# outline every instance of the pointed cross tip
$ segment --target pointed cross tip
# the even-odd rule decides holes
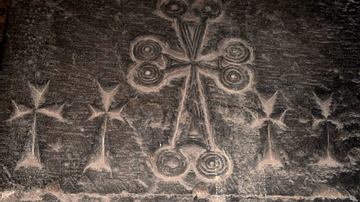
[[[266,100],[262,94],[254,87],[254,91],[259,97],[265,101],[268,101],[272,99],[277,96],[277,95],[279,91],[278,90],[272,95],[270,99]]]
[[[9,119],[6,120],[6,122],[12,122],[12,121],[25,115],[30,113],[32,111],[26,111],[28,112],[24,112],[12,115]]]
[[[314,123],[312,125],[313,128],[315,128],[322,122],[326,121],[326,119],[315,119],[314,117]]]
[[[6,122],[11,122],[16,119],[20,117],[21,116],[11,116],[10,118],[5,121]]]
[[[121,107],[120,108],[109,111],[108,113],[110,116],[115,115],[116,116],[120,116],[120,115],[122,112],[125,105]]]
[[[275,100],[276,100],[278,92],[277,90],[271,97],[271,98],[265,101],[268,103],[273,102]]]
[[[270,166],[279,168],[283,167],[283,165],[280,160],[276,159],[272,159],[267,158],[263,159],[259,164],[258,167],[259,169],[263,168],[267,166]]]
[[[10,122],[25,115],[30,113],[32,111],[27,109],[23,111],[21,111],[21,110],[14,100],[11,100],[14,106],[14,111],[12,115],[11,114],[10,118],[6,120],[6,122]]]
[[[43,88],[41,93],[43,94],[47,89],[49,85],[50,81],[50,79],[45,85]]]
[[[330,107],[332,104],[332,97],[333,93],[324,101],[321,99],[313,92],[315,99],[315,100],[317,104],[320,108],[323,116],[326,118],[330,115],[331,111],[330,113]]]
[[[29,80],[27,80],[27,85],[28,83],[29,88],[32,88],[36,89],[34,85],[33,86]]]
[[[65,105],[65,103],[64,103],[59,106],[59,110],[62,111]]]
[[[96,82],[99,88],[103,90],[102,86],[98,80],[94,81]]]
[[[317,97],[316,93],[313,91],[312,92],[315,97]]]
[[[318,101],[323,104],[324,103],[331,102],[332,97],[334,93],[332,92],[329,97],[325,100],[320,99],[314,91],[312,91],[312,92],[314,96],[316,101]]]
[[[44,90],[45,92],[48,87],[50,83],[50,80],[48,80],[46,84],[45,84],[43,88],[42,92],[43,94]]]
[[[31,84],[30,81],[26,81],[28,82],[28,86],[32,89],[37,91],[37,93],[42,94],[45,92],[49,85],[50,81],[49,79],[46,84],[39,87],[35,87],[35,85]]]
[[[10,117],[9,119],[5,120],[5,122],[11,122],[17,118]]]
[[[251,126],[252,128],[256,128],[261,127],[266,120],[269,120],[267,118],[263,118],[261,119],[257,119],[256,122],[255,120]]]
[[[28,83],[30,90],[31,96],[33,100],[36,109],[37,109],[41,103],[45,101],[44,96],[45,93],[47,89],[50,82],[49,80],[45,85],[43,85],[40,87],[36,87],[33,85],[28,81]]]
[[[101,91],[109,93],[110,92],[111,93],[117,89],[120,85],[121,84],[118,84],[109,89],[108,91],[104,89],[104,88],[100,83],[100,82],[96,80],[96,82]]]
[[[277,96],[277,92],[279,91],[276,91],[272,97],[270,99],[266,100],[264,98],[264,101],[262,102],[264,110],[268,118],[270,116],[273,111],[274,106]]]
[[[90,116],[85,122],[91,121],[92,120],[96,118],[101,116],[103,113],[101,113],[99,114]]]
[[[84,174],[87,170],[91,169],[90,170],[98,171],[102,172],[103,170],[107,172],[112,173],[112,169],[111,169],[110,165],[107,164],[103,162],[93,162],[86,166],[83,172]]]
[[[317,163],[316,164],[316,165],[321,166],[336,167],[340,167],[344,165],[338,162],[334,159],[332,157],[328,156],[327,158],[323,159],[322,159]]]
[[[63,105],[57,107],[56,106],[51,108],[45,108],[37,109],[36,112],[43,114],[47,116],[55,118],[60,121],[62,122],[66,122],[66,119],[64,119],[61,113],[62,111]]]
[[[313,92],[313,94],[317,103],[320,105],[321,105],[323,101],[317,96],[315,92]]]
[[[341,129],[345,126],[344,125],[343,123],[336,122],[338,121],[330,120],[326,120],[334,124],[334,126],[335,124],[337,128]]]
[[[287,129],[288,128],[286,124],[279,120],[271,119],[272,118],[268,119],[274,124],[278,126],[283,129]]]
[[[289,108],[285,110],[282,114],[279,119],[280,122],[285,124],[284,121],[285,115],[287,111],[291,110],[291,108]]]
[[[92,105],[88,104],[89,108],[90,106],[91,111],[91,115],[86,121],[86,122],[94,119],[95,118],[96,118],[106,113],[102,111],[97,109],[98,108],[93,107]]]
[[[17,102],[16,104],[15,100],[11,99],[11,101],[14,106],[14,107],[18,109]]]
[[[16,166],[15,169],[15,171],[18,170],[23,167],[23,168],[27,169],[28,168],[36,168],[40,170],[42,169],[42,164],[41,164],[39,159],[35,158],[26,158],[24,159],[19,161]]]
[[[99,86],[99,91],[101,95],[102,100],[102,104],[105,109],[106,113],[108,111],[111,104],[114,100],[114,96],[117,92],[117,90],[120,84],[116,85],[116,86],[109,89],[104,89],[99,82],[97,82]]]
[[[278,90],[274,93],[270,99],[266,100],[262,94],[258,92],[256,88],[254,88],[255,93],[257,94],[261,102],[262,106],[264,112],[266,113],[267,117],[269,117],[271,113],[272,113],[276,98],[277,98]]]
[[[114,87],[112,90],[113,91],[117,90],[119,88],[120,84],[118,84],[115,86]]]
[[[122,122],[126,122],[125,121],[120,115],[110,115],[110,120],[115,120],[113,119],[118,120]]]
[[[279,91],[277,90],[272,97],[277,96],[277,95]]]

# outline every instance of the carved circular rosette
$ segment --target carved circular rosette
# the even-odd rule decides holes
[[[231,65],[221,70],[219,79],[222,85],[231,90],[239,91],[242,90],[247,87],[250,83],[250,77],[252,76],[250,71],[247,67],[238,66]]]
[[[197,159],[196,166],[197,171],[201,176],[205,178],[206,181],[219,181],[223,180],[229,176],[231,174],[232,170],[232,165],[230,160],[227,155],[223,152],[217,151],[206,151],[205,153],[201,154],[199,158]]]
[[[195,7],[193,11],[194,11],[195,15],[203,19],[209,19],[211,20],[216,18],[220,16],[221,14],[221,6],[218,2],[212,1],[206,1],[199,7]]]
[[[186,157],[179,152],[179,151],[172,148],[165,148],[167,149],[157,150],[156,155],[155,162],[157,170],[161,175],[168,177],[176,177],[181,175],[185,173],[188,168],[188,161]]]
[[[246,62],[250,59],[251,55],[250,49],[243,43],[239,41],[234,41],[232,42],[227,44],[224,49],[223,51],[223,55],[224,59],[230,62],[237,63],[242,63]]]
[[[162,71],[154,64],[146,62],[137,66],[136,70],[134,72],[134,78],[135,82],[141,85],[146,86],[153,86],[157,85],[162,82],[163,75]]]
[[[188,8],[188,6],[184,1],[180,0],[168,0],[160,6],[161,11],[167,16],[171,18],[179,18],[187,12]]]
[[[133,47],[133,53],[134,57],[138,60],[145,61],[151,61],[155,60],[161,55],[162,49],[159,43],[153,40],[149,39],[147,40],[142,40],[136,43]]]

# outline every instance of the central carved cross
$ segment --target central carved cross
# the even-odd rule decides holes
[[[212,182],[223,180],[232,173],[232,162],[226,153],[216,147],[209,111],[204,93],[204,85],[202,79],[206,77],[211,79],[224,91],[231,94],[244,92],[250,89],[253,83],[253,73],[245,64],[252,62],[253,56],[252,49],[243,41],[239,39],[229,39],[221,42],[215,52],[205,55],[201,54],[207,34],[207,25],[212,21],[220,19],[223,14],[221,4],[215,1],[197,1],[190,3],[178,0],[159,1],[158,8],[160,16],[172,21],[177,35],[180,40],[182,50],[174,50],[169,48],[168,44],[153,36],[140,36],[132,42],[130,55],[135,63],[129,70],[128,81],[135,88],[146,93],[157,92],[176,78],[185,78],[185,86],[182,92],[182,96],[179,106],[175,129],[169,146],[160,149],[155,153],[154,168],[155,174],[166,180],[178,180],[180,176],[185,175],[193,167],[198,176],[204,180]],[[196,154],[196,160],[190,162],[189,152],[185,152],[179,148],[190,144],[196,144],[205,150],[202,154]]]

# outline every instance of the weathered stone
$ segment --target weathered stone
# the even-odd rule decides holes
[[[308,1],[304,2],[186,0],[133,1],[42,0],[38,1],[13,1],[9,10],[1,82],[2,95],[0,99],[1,111],[1,188],[3,201],[249,201],[357,201],[360,196],[360,98],[359,41],[360,3],[355,1]]]

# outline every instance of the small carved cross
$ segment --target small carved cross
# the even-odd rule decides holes
[[[106,156],[105,141],[107,128],[107,124],[108,120],[112,120],[115,119],[120,121],[124,121],[120,114],[121,114],[123,107],[117,109],[111,110],[109,109],[111,104],[114,100],[114,97],[117,92],[119,85],[117,85],[109,89],[105,89],[101,86],[99,82],[97,82],[102,101],[103,110],[97,108],[90,105],[89,106],[91,110],[92,115],[89,117],[87,121],[90,121],[96,118],[104,117],[104,121],[101,127],[100,136],[100,144],[99,151],[95,151],[95,152],[88,163],[83,172],[84,172],[88,169],[99,170],[104,170],[112,174],[110,163],[107,154]]]
[[[314,119],[313,128],[319,127],[318,126],[322,123],[326,124],[325,125],[325,129],[327,141],[326,152],[326,157],[320,160],[317,164],[317,165],[321,166],[325,166],[325,165],[334,167],[343,166],[333,158],[331,154],[331,147],[329,130],[328,123],[332,123],[332,124],[336,125],[336,127],[340,129],[344,126],[342,124],[334,120],[328,118],[330,117],[331,112],[330,108],[332,104],[333,100],[332,99],[332,93],[326,100],[322,100],[314,93],[313,92],[315,100],[317,104],[320,108],[322,113],[323,119]]]
[[[43,167],[40,158],[36,128],[37,119],[36,118],[38,113],[43,114],[47,116],[55,118],[61,122],[68,122],[62,117],[61,112],[64,106],[65,105],[56,105],[46,108],[40,106],[45,100],[44,96],[47,90],[50,81],[42,86],[36,87],[29,82],[28,84],[30,89],[31,96],[33,101],[34,107],[33,109],[27,109],[26,107],[19,105],[13,100],[12,101],[14,108],[14,112],[8,120],[10,123],[14,120],[22,117],[28,114],[33,114],[33,123],[30,130],[31,135],[28,141],[25,146],[24,152],[21,158],[18,162],[15,169],[16,171],[22,167],[28,168],[33,167],[40,169]]]
[[[271,133],[271,124],[272,124],[276,125],[282,129],[286,129],[287,127],[284,122],[284,118],[286,113],[289,109],[284,110],[284,111],[278,120],[276,120],[272,118],[270,118],[270,116],[273,112],[275,102],[277,97],[278,91],[276,91],[272,97],[270,99],[266,100],[265,99],[258,91],[255,91],[259,98],[262,105],[263,111],[265,112],[266,116],[265,118],[261,118],[256,120],[253,124],[252,127],[254,128],[258,128],[262,127],[265,122],[268,122],[267,129],[267,134],[268,146],[267,151],[264,152],[264,157],[260,163],[259,165],[260,169],[263,165],[271,165],[281,167],[282,165],[281,161],[273,154],[273,149]]]

